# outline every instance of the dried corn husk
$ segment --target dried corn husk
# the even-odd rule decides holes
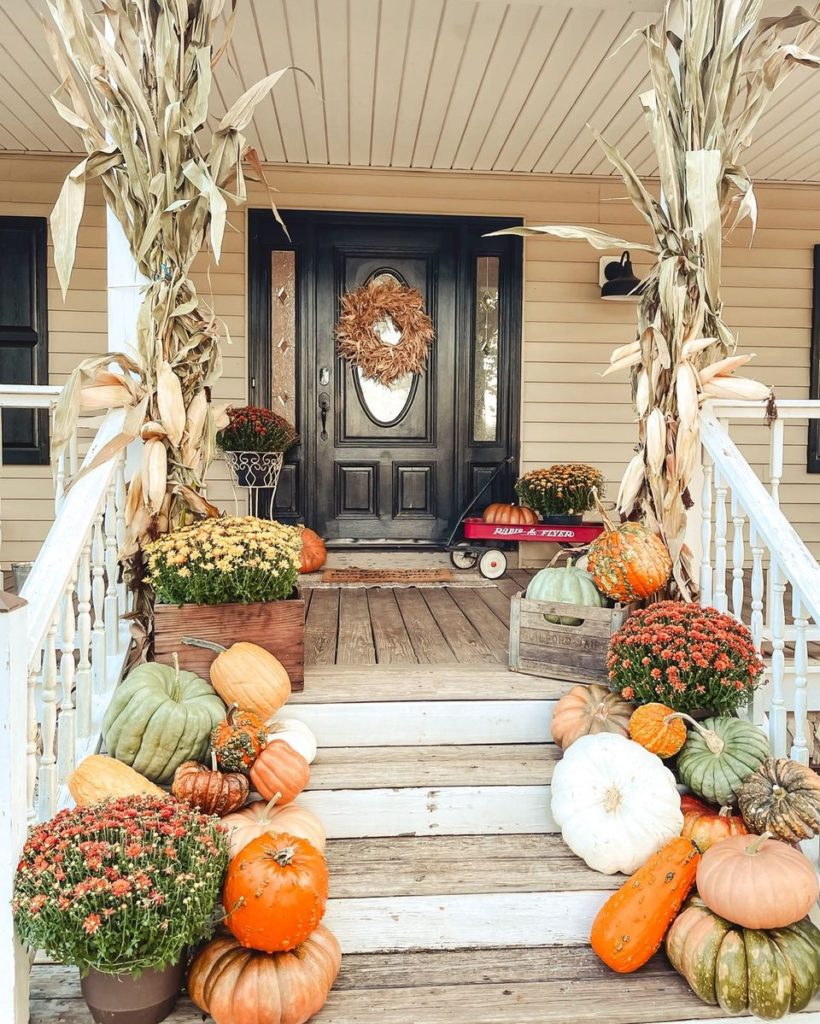
[[[649,376],[645,370],[640,370],[637,375],[635,398],[635,406],[639,417],[644,418],[649,410],[650,400],[650,389]]]
[[[86,413],[101,411],[129,406],[133,403],[133,395],[129,388],[121,384],[94,384],[85,385],[80,391],[81,411]]]
[[[199,444],[204,429],[208,411],[208,400],[204,388],[192,398],[188,406],[185,427],[185,434],[188,443]]]
[[[617,500],[618,511],[623,515],[627,516],[631,513],[645,480],[644,454],[642,450],[633,457],[628,465],[621,482]]]
[[[185,427],[186,417],[186,412],[180,379],[167,361],[163,361],[157,375],[157,404],[162,424],[172,445],[177,448],[181,441]]]
[[[682,426],[689,428],[693,427],[697,419],[699,407],[697,374],[691,364],[685,361],[678,365],[676,377],[676,396],[679,416]]]
[[[772,389],[766,385],[752,379],[739,377],[716,377],[705,384],[703,388],[704,397],[723,399],[739,399],[749,401],[759,401],[768,400],[772,394]]]
[[[656,474],[661,472],[666,454],[666,426],[664,417],[660,409],[654,408],[646,419],[646,462],[651,472]]]
[[[162,424],[157,421],[147,421],[142,427],[140,433],[141,438],[145,441],[158,439],[163,440],[168,434]]]
[[[142,467],[142,489],[145,502],[152,513],[158,513],[165,498],[167,487],[167,451],[164,443],[159,440],[150,440],[144,445]]]
[[[749,362],[754,357],[754,353],[729,357],[717,361],[701,369],[698,374],[701,386],[716,377],[725,377],[730,375],[737,369]]]

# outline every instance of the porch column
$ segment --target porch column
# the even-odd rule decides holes
[[[136,332],[137,316],[141,301],[141,288],[146,282],[144,277],[139,273],[124,232],[116,216],[107,205],[106,212],[108,333],[108,350],[123,352],[136,358]]]

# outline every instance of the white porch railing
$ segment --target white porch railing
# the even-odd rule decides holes
[[[785,400],[777,403],[778,417],[769,428],[765,425],[766,403],[712,402],[703,408],[700,419],[703,459],[700,585],[702,603],[733,614],[748,625],[757,648],[767,662],[767,685],[761,689],[749,711],[754,721],[767,727],[773,753],[809,763],[808,710],[820,710],[820,663],[810,659],[810,643],[820,640],[820,566],[780,509],[779,498],[784,462],[784,428],[788,421],[820,418],[820,402]],[[770,487],[764,485],[730,435],[729,426],[735,420],[756,421],[767,434]]]

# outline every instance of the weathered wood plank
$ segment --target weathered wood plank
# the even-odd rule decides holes
[[[377,660],[366,593],[364,589],[354,588],[339,590],[339,616],[336,664],[374,664]]]
[[[333,747],[402,745],[411,746],[441,744],[448,745],[471,744],[550,743],[550,726],[554,701],[480,700],[468,701],[426,701],[310,704],[288,704],[280,717],[298,719],[311,727],[320,747]]]
[[[447,836],[330,840],[326,849],[332,880],[333,898],[436,895],[448,893],[538,892],[597,890],[612,890],[623,884],[623,876],[602,874],[591,870],[569,851],[558,834],[505,836]]]
[[[400,746],[321,748],[311,770],[309,789],[403,788],[430,785],[450,786],[467,785],[542,785],[551,781],[553,769],[561,755],[554,743],[534,744],[441,746]]]
[[[412,644],[414,652],[419,663],[443,664],[456,662],[456,658],[418,589],[414,588],[397,588],[395,592],[396,599]]]
[[[415,663],[417,659],[394,594],[393,589],[383,588],[371,588],[366,591],[376,651],[376,658],[379,663]]]
[[[487,645],[457,606],[449,590],[429,588],[421,592],[429,609],[459,662],[464,663],[494,663],[496,660]]]
[[[498,618],[479,597],[479,588],[468,590],[453,591],[452,596],[456,604],[477,632],[488,646],[497,661],[502,664],[507,664],[508,658],[509,629],[500,622]]]
[[[498,587],[491,588],[476,588],[475,593],[490,609],[504,626],[509,630],[510,614],[510,598]]]
[[[421,665],[309,666],[306,670],[305,692],[293,696],[289,710],[295,705],[335,702],[369,702],[377,696],[380,701],[422,700],[427,701],[489,699],[517,699],[521,700],[558,699],[571,689],[572,683],[568,681],[520,675],[492,664],[463,666],[453,665]]]
[[[338,628],[339,590],[318,590],[313,594],[307,618],[305,630],[305,660],[307,665],[325,664],[330,665],[335,663]]]
[[[550,793],[548,785],[539,786],[455,787],[391,789],[308,791],[300,796],[299,803],[316,813],[323,822],[328,838],[364,838],[371,837],[487,834],[492,835],[539,834],[558,831],[550,812]]]

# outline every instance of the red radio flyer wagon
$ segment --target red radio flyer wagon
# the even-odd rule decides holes
[[[514,460],[508,458],[499,467],[469,504],[449,538],[447,546],[453,566],[458,569],[467,570],[477,566],[484,577],[490,579],[500,578],[507,569],[507,556],[496,544],[511,542],[537,542],[556,543],[563,547],[586,546],[604,531],[601,523],[567,523],[507,524],[486,522],[480,517],[470,517],[469,513],[502,470]],[[464,540],[454,544],[455,537],[462,524]]]

